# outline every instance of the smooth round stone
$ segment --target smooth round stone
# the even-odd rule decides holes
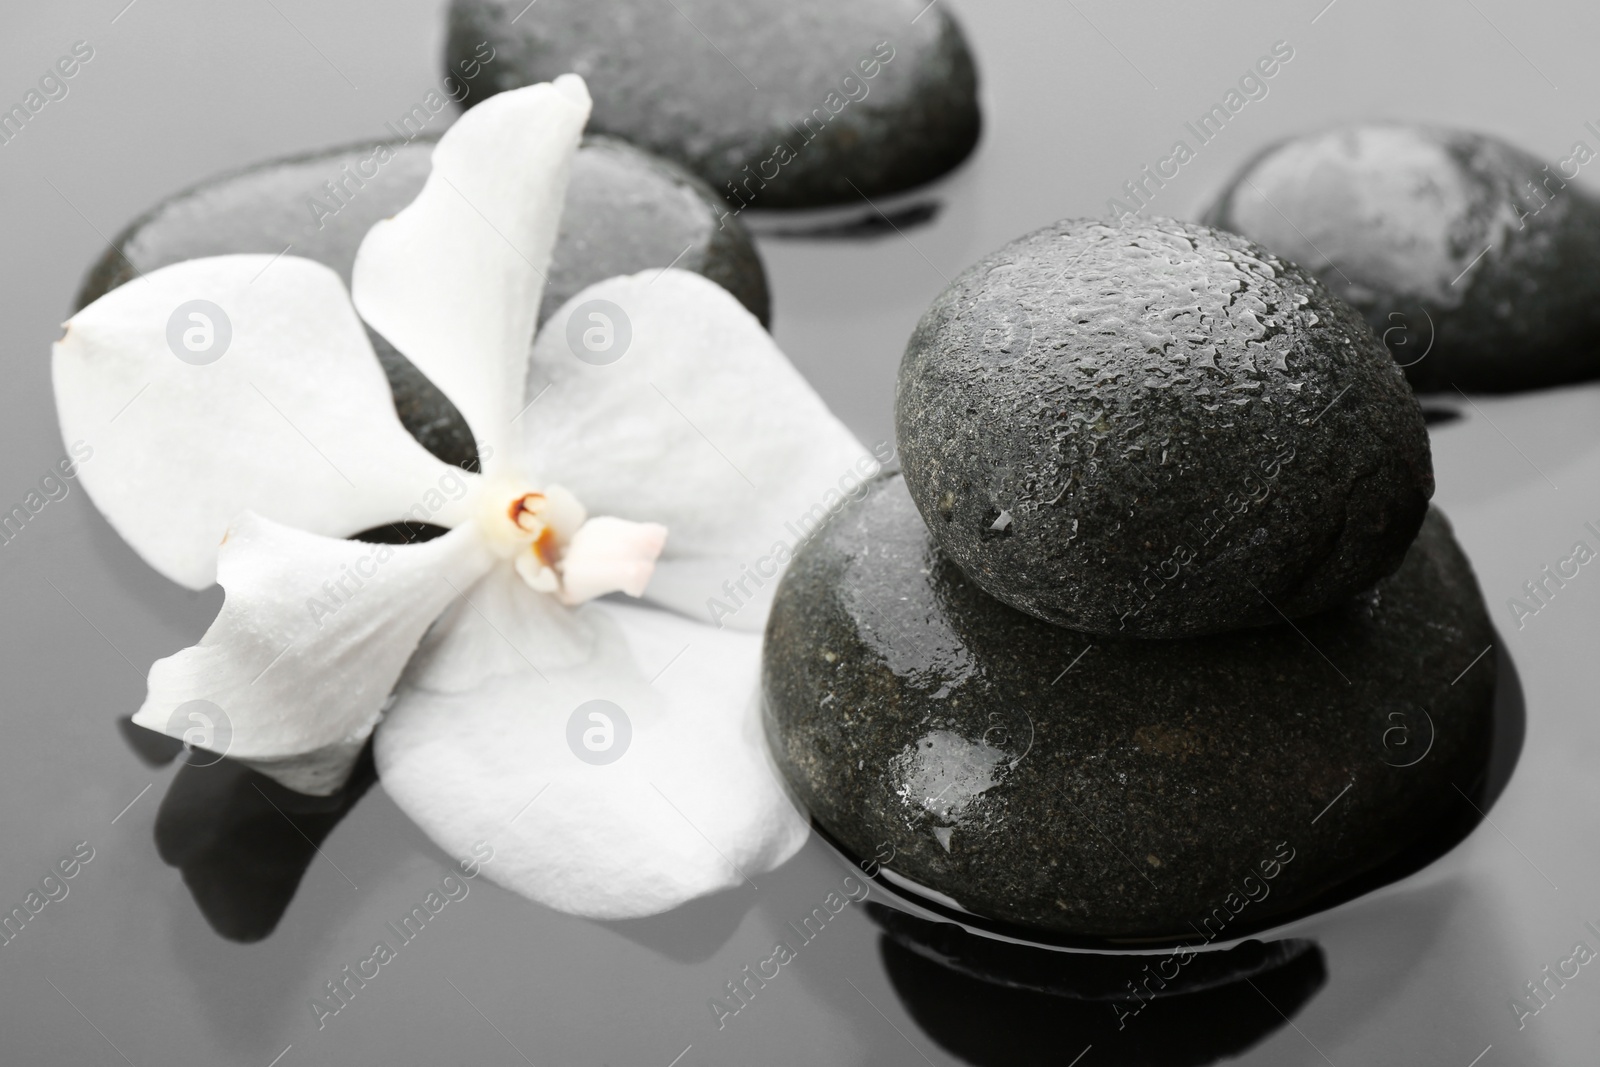
[[[1502,141],[1474,133],[1410,125],[1379,124],[1346,127],[1283,142],[1260,154],[1241,170],[1207,214],[1206,222],[1250,238],[1307,268],[1364,315],[1419,390],[1510,391],[1594,378],[1600,370],[1600,200],[1568,180],[1593,158],[1600,141],[1575,143],[1566,158],[1550,166]]]
[[[1494,658],[1479,656],[1495,638],[1475,580],[1443,517],[1432,511],[1400,569],[1361,598],[1301,622],[1218,636],[1168,641],[1090,639],[1016,611],[988,597],[937,549],[898,476],[876,481],[799,551],[779,587],[766,635],[763,686],[768,735],[778,766],[819,826],[853,856],[886,857],[885,867],[981,917],[1048,934],[1090,939],[1233,940],[1323,898],[1421,840],[1484,782],[1493,726]]]
[[[595,102],[590,128],[622,137],[681,163],[706,181],[734,207],[789,208],[851,203],[921,185],[959,165],[974,148],[980,131],[975,63],[959,28],[943,7],[912,0],[616,0],[601,5],[578,0],[452,0],[445,62],[451,70],[493,51],[481,68],[490,92],[534,84],[574,71],[585,77]]]
[[[358,248],[371,226],[405,208],[419,193],[429,173],[433,140],[387,143],[392,159],[378,166],[371,143],[261,165],[204,183],[165,201],[131,224],[89,273],[77,299],[79,308],[137,275],[183,260],[234,253],[287,253],[321,262],[339,272],[347,285]],[[702,274],[724,286],[764,323],[769,321],[769,296],[763,267],[747,232],[736,218],[722,219],[723,206],[704,184],[675,164],[609,137],[588,137],[574,159],[565,208],[541,306],[541,323],[583,288],[609,277],[672,265]],[[452,403],[384,339],[368,331],[394,391],[400,419],[427,448],[448,462],[472,467],[477,454],[472,435]],[[324,185],[329,181],[343,188],[337,200]]]
[[[911,339],[899,370],[895,424],[907,486],[943,550],[992,596],[1048,621],[1098,634],[1164,638],[1219,632],[1307,615],[1337,603],[1395,570],[1422,521],[1434,484],[1423,416],[1400,371],[1360,317],[1304,272],[1237,236],[1167,219],[1120,226],[1081,219],[1057,224],[1008,244],[964,273],[932,304]]]

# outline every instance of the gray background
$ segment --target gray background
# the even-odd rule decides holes
[[[202,922],[177,873],[156,858],[150,828],[173,767],[152,772],[129,753],[112,724],[140,704],[148,665],[200,636],[222,596],[179,590],[141,564],[75,489],[0,550],[0,645],[4,658],[0,753],[0,904],[9,909],[79,840],[92,843],[96,858],[15,942],[0,949],[0,1058],[9,1063],[137,1064],[404,1063],[670,1064],[781,1064],[954,1063],[909,1018],[886,981],[871,927],[853,907],[724,1032],[715,1031],[705,1001],[838,883],[845,870],[815,843],[784,869],[704,908],[625,931],[547,912],[481,881],[320,1033],[307,1001],[342,966],[368,954],[383,925],[438,882],[448,861],[375,788],[329,838],[277,933],[256,946],[225,943]],[[1296,58],[1159,196],[1158,211],[1192,216],[1232,168],[1269,140],[1349,118],[1408,117],[1485,129],[1555,160],[1600,116],[1600,8],[1479,0],[1395,5],[1375,0],[1179,4],[994,0],[956,5],[980,60],[987,129],[976,158],[946,186],[947,208],[934,224],[864,242],[764,240],[779,341],[843,418],[869,442],[889,437],[894,368],[913,323],[947,279],[994,246],[1060,217],[1095,213],[1279,39],[1290,41]],[[1600,394],[1577,388],[1471,406],[1435,437],[1440,497],[1474,561],[1527,693],[1529,726],[1522,767],[1488,823],[1447,859],[1403,886],[1308,923],[1328,951],[1330,982],[1302,1013],[1249,1054],[1248,1063],[1557,1063],[1592,1058],[1600,980],[1588,967],[1520,1032],[1506,1003],[1544,966],[1565,957],[1600,912],[1595,639],[1600,633],[1600,577],[1588,572],[1518,632],[1503,604],[1600,517]],[[0,51],[0,103],[14,103],[75,40],[89,40],[96,57],[0,156],[0,323],[6,387],[0,394],[0,500],[17,502],[61,456],[47,357],[83,272],[119,228],[160,198],[211,174],[274,156],[372,137],[440,81],[441,0],[101,1],[40,4],[8,0]],[[1063,1032],[1062,1063],[1084,1043]]]

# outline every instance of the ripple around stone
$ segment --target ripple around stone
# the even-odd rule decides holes
[[[956,923],[925,919],[875,901],[867,904],[868,915],[893,940],[914,952],[970,977],[1011,989],[1025,989],[1073,999],[1106,1003],[1132,1001],[1135,988],[1143,998],[1157,1000],[1191,994],[1240,982],[1280,966],[1315,947],[1313,941],[1297,938],[1269,941],[1247,940],[1235,946],[1189,956],[1056,950],[974,934]]]
[[[1493,634],[1474,577],[1441,516],[1433,511],[1399,571],[1346,605],[1299,622],[1212,637],[1167,641],[1108,640],[1076,634],[1015,611],[987,597],[935,548],[901,481],[891,476],[838,514],[797,556],[780,586],[767,634],[763,681],[769,735],[778,764],[818,824],[850,854],[891,858],[884,865],[982,917],[1072,939],[1231,940],[1322,900],[1423,840],[1485,784],[1495,724]]]
[[[1550,166],[1504,141],[1466,131],[1393,123],[1346,126],[1285,141],[1263,151],[1239,171],[1204,217],[1209,224],[1237,232],[1304,266],[1363,314],[1419,391],[1515,391],[1595,378],[1600,367],[1600,199],[1562,177],[1584,165],[1578,155]]]
[[[571,70],[585,76],[594,99],[591,129],[620,136],[678,162],[698,174],[735,208],[776,209],[854,203],[921,185],[955,168],[972,152],[980,132],[976,67],[962,32],[943,7],[918,0],[613,0],[601,6],[582,0],[453,0],[445,62],[450,70],[491,55],[481,66],[492,91],[547,81]]]
[[[1031,614],[1077,630],[1129,637],[1184,637],[1277,622],[1321,611],[1394,571],[1417,532],[1434,487],[1426,425],[1402,375],[1363,321],[1312,277],[1235,235],[1166,219],[1121,225],[1081,220],[1058,223],[1009,244],[966,271],[929,307],[907,346],[897,382],[896,430],[907,486],[943,550],[992,596]]]

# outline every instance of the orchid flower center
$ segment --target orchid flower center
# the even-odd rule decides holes
[[[496,479],[480,489],[474,512],[487,543],[498,556],[512,561],[518,573],[530,587],[539,592],[556,593],[560,590],[563,557],[574,536],[587,520],[586,509],[571,492],[557,485],[535,489],[520,479]]]

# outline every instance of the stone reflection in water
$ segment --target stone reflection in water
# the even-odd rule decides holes
[[[175,776],[160,807],[154,831],[157,850],[166,864],[177,867],[206,920],[220,936],[238,942],[256,942],[270,935],[283,916],[320,844],[377,779],[369,745],[345,787],[329,797],[315,797],[296,793],[228,758],[209,766],[184,765]]]
[[[775,237],[821,240],[831,239],[854,240],[900,236],[905,230],[932,224],[946,205],[940,200],[920,200],[906,206],[885,212],[870,208],[851,217],[809,224],[761,225],[752,224],[752,229],[759,234]]]
[[[926,1034],[951,1054],[976,1067],[1061,1067],[1093,1046],[1084,1063],[1115,1063],[1124,1067],[1202,1067],[1240,1054],[1288,1024],[1327,981],[1323,951],[1309,942],[1244,945],[1224,955],[1243,953],[1241,974],[1222,984],[1151,1000],[1137,1016],[1120,1016],[1112,1001],[1081,999],[982,980],[952,969],[884,935],[879,948],[890,982],[909,1013]],[[1092,968],[1126,964],[1130,957],[1078,957]]]
[[[1117,1015],[1137,1016],[1152,1001],[1216,988],[1273,971],[1314,948],[1313,942],[1304,939],[1248,940],[1228,950],[1195,951],[1202,946],[1177,946],[1160,953],[1141,953],[1063,951],[971,933],[959,924],[916,917],[896,908],[873,902],[866,905],[869,916],[890,938],[919,955],[969,977],[997,985],[1076,999],[1119,1004]]]

